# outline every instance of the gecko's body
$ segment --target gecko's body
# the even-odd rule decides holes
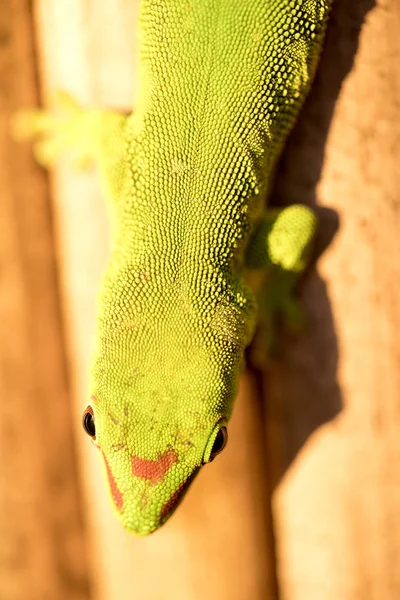
[[[140,5],[139,100],[135,113],[127,118],[113,116],[104,128],[98,158],[110,200],[113,244],[99,300],[97,338],[91,381],[91,408],[85,415],[85,423],[103,454],[115,508],[124,527],[137,534],[149,534],[167,519],[200,466],[212,457],[223,444],[226,423],[231,414],[246,345],[252,340],[257,306],[245,281],[246,256],[255,264],[267,256],[265,262],[294,272],[302,267],[302,255],[293,262],[281,226],[262,228],[264,203],[277,157],[311,82],[319,54],[330,0],[142,0]],[[300,210],[291,214],[298,239],[311,237],[314,222]],[[104,132],[111,135],[108,155]]]

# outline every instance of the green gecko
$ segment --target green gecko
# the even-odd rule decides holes
[[[314,213],[300,204],[279,211],[265,212],[265,203],[277,158],[310,86],[317,63],[332,0],[140,0],[139,88],[140,96],[135,111],[128,116],[109,111],[80,109],[67,95],[60,96],[61,116],[39,111],[22,114],[16,123],[21,133],[38,137],[34,148],[39,162],[50,166],[64,148],[70,148],[78,164],[94,159],[98,165],[109,209],[112,243],[110,258],[104,274],[97,308],[97,330],[90,382],[90,403],[83,416],[84,428],[102,454],[114,508],[120,522],[129,532],[146,536],[160,527],[172,514],[201,466],[213,460],[224,448],[246,347],[254,336],[257,315],[269,335],[277,314],[288,324],[296,324],[299,315],[293,294],[298,275],[305,269],[316,224]],[[259,297],[248,281],[249,271],[262,273]]]

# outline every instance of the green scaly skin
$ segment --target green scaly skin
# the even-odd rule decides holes
[[[98,162],[110,209],[112,229],[112,251],[99,296],[96,344],[90,382],[91,407],[84,420],[103,456],[116,514],[126,529],[141,536],[153,532],[168,519],[201,466],[211,460],[223,438],[221,431],[231,416],[246,345],[252,340],[256,319],[256,301],[245,280],[246,268],[269,267],[265,281],[269,299],[262,304],[261,320],[269,325],[280,308],[289,323],[295,313],[292,293],[298,274],[305,266],[316,221],[310,210],[297,205],[278,214],[265,216],[264,207],[272,172],[283,144],[309,88],[317,63],[331,0],[142,0],[140,7],[140,99],[135,113],[128,117],[104,111],[86,111],[76,106],[67,96],[60,98],[65,117],[59,119],[40,112],[25,117],[25,131],[43,138],[35,148],[42,163],[50,164],[63,148],[76,145],[75,159],[83,163],[90,157]]]

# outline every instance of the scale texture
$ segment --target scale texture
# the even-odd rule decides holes
[[[245,348],[252,339],[255,321],[255,301],[245,282],[245,250],[251,235],[262,216],[272,169],[311,82],[320,50],[329,7],[328,1],[208,0],[143,0],[140,11],[140,98],[135,111],[122,128],[121,159],[118,153],[116,167],[110,170],[112,198],[113,248],[99,300],[97,344],[92,375],[91,393],[96,429],[96,441],[103,453],[115,507],[122,523],[132,533],[147,534],[158,528],[171,514],[201,465],[209,460],[215,437],[231,415]]]

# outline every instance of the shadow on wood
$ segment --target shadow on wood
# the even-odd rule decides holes
[[[306,275],[300,294],[309,319],[307,330],[300,336],[283,336],[280,360],[272,364],[266,389],[265,421],[267,425],[272,487],[276,486],[311,434],[319,427],[335,418],[342,410],[342,401],[337,379],[338,350],[334,321],[325,282],[320,277],[314,264]],[[317,187],[321,178],[328,135],[336,104],[343,82],[352,69],[358,48],[360,31],[369,12],[375,5],[375,0],[358,0],[350,3],[345,0],[335,0],[332,11],[323,51],[313,86],[288,141],[278,166],[275,182],[271,195],[271,205],[282,206],[298,202],[306,204],[315,209],[319,217],[320,226],[316,242],[316,254],[320,255],[332,241],[339,226],[339,216],[334,210],[317,205]]]

